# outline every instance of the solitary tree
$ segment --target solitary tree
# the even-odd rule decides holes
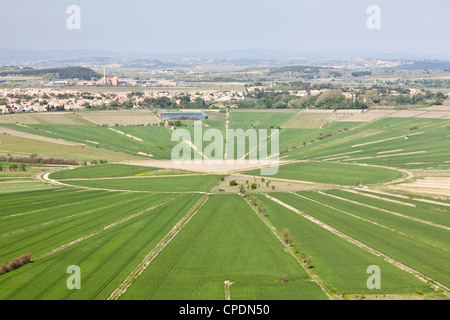
[[[287,243],[289,238],[291,237],[291,235],[289,229],[284,229],[282,232],[282,236],[284,241]]]

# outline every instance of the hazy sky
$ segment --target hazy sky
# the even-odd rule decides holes
[[[450,54],[450,42],[448,38],[450,31],[450,0],[264,0],[129,0],[125,1],[105,0],[0,0],[0,48],[21,48],[45,50],[52,49],[96,49],[120,52],[206,52],[251,49],[305,51],[346,51],[423,54],[428,53]],[[366,11],[370,5],[379,5],[381,16],[381,29],[370,30],[365,23],[370,15]],[[79,5],[81,29],[69,30],[65,24],[69,16],[66,11],[70,5]]]

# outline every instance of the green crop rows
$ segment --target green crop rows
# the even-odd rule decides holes
[[[128,280],[128,285],[118,299],[191,300],[204,299],[261,300],[344,299],[349,298],[448,299],[450,295],[450,199],[448,195],[421,194],[394,188],[423,177],[441,178],[444,192],[450,164],[448,158],[449,119],[402,118],[386,117],[366,122],[332,122],[322,126],[284,127],[298,112],[230,112],[229,129],[280,129],[280,164],[278,174],[263,177],[258,169],[211,173],[170,166],[158,166],[158,161],[170,161],[171,151],[177,141],[171,141],[172,129],[162,126],[123,125],[111,128],[123,134],[74,116],[58,118],[59,123],[37,121],[24,124],[10,122],[0,124],[4,128],[81,145],[67,145],[6,134],[0,136],[0,154],[27,157],[33,152],[44,158],[57,157],[76,159],[79,163],[74,166],[27,164],[27,171],[11,170],[6,159],[2,164],[0,187],[0,265],[25,253],[32,252],[32,262],[0,276],[0,300],[19,299],[107,299]],[[218,129],[225,136],[225,112],[211,113],[201,129]],[[74,265],[81,269],[81,290],[69,289],[67,268]],[[381,289],[368,288],[369,266],[380,267]],[[181,127],[193,134],[194,128],[190,119]],[[91,165],[90,160],[108,159],[107,164]],[[142,273],[133,274],[143,264]]]

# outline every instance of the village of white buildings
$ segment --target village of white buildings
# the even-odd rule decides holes
[[[58,109],[70,110],[71,109],[85,109],[87,105],[93,108],[117,102],[121,104],[129,101],[133,106],[133,108],[139,108],[141,103],[147,98],[153,98],[166,97],[169,99],[175,99],[177,104],[181,104],[181,96],[189,95],[191,100],[193,101],[199,98],[207,102],[231,102],[245,99],[246,92],[250,92],[256,90],[263,90],[269,87],[265,86],[259,86],[255,87],[249,87],[244,90],[226,90],[222,91],[218,90],[193,91],[188,89],[184,90],[181,88],[173,91],[163,87],[158,91],[140,91],[131,89],[128,91],[119,91],[112,89],[107,92],[92,92],[75,89],[71,89],[60,87],[18,88],[6,88],[0,89],[0,113],[41,112]],[[288,93],[301,97],[307,95],[318,95],[325,90],[292,90]],[[351,97],[351,93],[344,93],[347,97]],[[227,106],[236,107],[232,103]],[[138,94],[133,94],[136,92],[141,92]]]
[[[127,103],[128,108],[140,108],[146,98],[156,98],[165,97],[180,105],[183,96],[189,96],[191,102],[200,98],[206,102],[229,102],[221,104],[217,103],[218,107],[228,106],[234,109],[238,106],[232,102],[245,99],[246,95],[256,90],[265,90],[273,86],[249,86],[239,90],[196,90],[196,88],[178,86],[181,84],[170,80],[152,83],[153,88],[149,90],[133,88],[135,86],[122,87],[123,90],[117,90],[113,88],[121,85],[120,80],[112,78],[104,78],[87,86],[104,89],[99,91],[84,90],[85,83],[79,83],[75,86],[69,86],[64,82],[53,83],[31,88],[19,87],[0,87],[0,114],[14,113],[71,110],[93,108]],[[289,90],[290,95],[299,97],[320,95],[328,89],[320,90]],[[348,92],[342,92],[346,99],[353,99],[356,91],[352,90]],[[417,94],[421,91],[412,89],[409,94],[413,95]],[[390,93],[396,95],[395,91]],[[282,90],[273,90],[280,92]]]
[[[43,112],[56,109],[62,109],[66,110],[75,109],[84,109],[88,106],[93,108],[105,105],[116,103],[122,104],[128,102],[132,104],[133,108],[139,108],[141,103],[147,98],[167,97],[169,99],[175,99],[178,104],[181,102],[180,96],[185,95],[190,95],[190,99],[194,100],[198,98],[202,99],[206,102],[217,101],[232,101],[244,99],[244,91],[202,91],[194,92],[181,90],[172,91],[161,89],[161,91],[140,91],[131,89],[130,91],[116,91],[113,89],[107,92],[91,92],[75,89],[41,87],[39,88],[4,88],[0,89],[0,113],[4,114],[8,113],[31,112]]]

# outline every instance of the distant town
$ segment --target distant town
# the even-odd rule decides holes
[[[146,98],[166,98],[172,100],[177,104],[181,103],[183,97],[192,95],[191,100],[200,99],[207,102],[234,101],[244,99],[244,92],[234,91],[218,91],[189,93],[188,91],[153,91],[133,92],[132,90],[124,92],[92,93],[78,90],[58,88],[5,88],[0,90],[0,111],[3,115],[7,113],[34,112],[59,111],[74,109],[86,109],[127,103],[132,108],[139,108],[144,102]]]
[[[338,95],[344,99],[343,103],[355,102],[356,97],[360,95],[361,106],[369,106],[374,104],[374,100],[380,99],[381,95],[373,90],[369,92],[358,89],[346,91],[328,89],[296,90],[274,90],[269,86],[253,86],[240,90],[224,90],[192,91],[185,88],[172,91],[162,89],[149,91],[135,91],[131,88],[125,91],[91,92],[76,89],[48,87],[32,88],[6,88],[0,89],[0,114],[12,113],[58,111],[84,109],[103,109],[134,108],[163,107],[162,102],[169,108],[183,107],[183,102],[201,102],[200,106],[213,105],[219,108],[223,107],[238,108],[240,104],[244,100],[252,101],[266,90],[271,96],[284,95],[289,97],[289,102],[273,107],[277,109],[292,108],[301,108],[307,106],[303,104],[311,100],[317,101],[318,96]],[[450,97],[441,93],[433,94],[414,89],[409,89],[407,94],[393,90],[389,91],[389,97],[399,99],[411,98],[411,102],[431,100],[432,104],[438,104]],[[98,81],[105,82],[105,78]],[[326,110],[332,108],[325,106]],[[247,107],[242,103],[241,107]],[[112,80],[107,77],[106,81]]]
[[[28,67],[2,67],[0,71],[0,114],[12,113],[58,111],[79,109],[94,110],[106,110],[148,108],[219,108],[262,109],[302,109],[309,108],[332,109],[366,109],[372,107],[391,107],[400,108],[439,105],[450,98],[450,82],[446,71],[412,70],[370,70],[360,71],[323,67],[298,65],[294,66],[248,69],[242,71],[209,73],[201,71],[179,72],[172,71],[116,70],[107,73],[106,66],[100,72],[84,67],[75,67],[35,69]]]

